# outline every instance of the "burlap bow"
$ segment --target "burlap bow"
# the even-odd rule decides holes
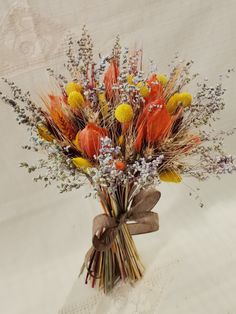
[[[123,213],[118,217],[112,217],[105,214],[101,214],[95,217],[93,223],[93,236],[92,240],[93,244],[93,248],[99,251],[106,251],[111,247],[114,240],[116,236],[118,231],[123,224],[126,224],[131,234],[134,235],[148,233],[156,231],[159,229],[159,221],[158,214],[152,211],[152,210],[160,198],[161,194],[160,192],[154,189],[149,189],[147,190],[141,190],[134,198],[132,204],[131,209]]]

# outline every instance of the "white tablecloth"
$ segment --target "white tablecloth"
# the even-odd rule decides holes
[[[0,103],[0,251],[0,296],[1,314],[49,314],[108,313],[143,314],[147,313],[170,314],[236,314],[236,308],[236,213],[235,176],[225,177],[221,181],[211,180],[201,185],[200,194],[205,204],[203,208],[198,207],[199,201],[189,197],[189,187],[199,186],[193,181],[186,181],[181,185],[161,185],[162,198],[155,210],[159,210],[161,227],[159,232],[136,237],[136,244],[146,267],[145,278],[134,287],[127,285],[119,285],[111,295],[106,296],[84,285],[83,278],[76,279],[86,251],[90,247],[92,219],[100,210],[96,200],[83,198],[87,189],[62,195],[54,187],[46,190],[39,184],[33,184],[30,176],[18,167],[19,161],[27,160],[31,161],[39,157],[22,150],[20,146],[27,142],[27,134],[24,128],[19,128],[11,111],[5,104]],[[123,45],[143,47],[146,65],[149,57],[155,60],[160,72],[167,72],[167,66],[177,50],[182,58],[195,60],[194,70],[214,83],[218,74],[223,73],[230,67],[234,67],[236,62],[236,0],[181,0],[177,1],[147,0],[113,0],[87,1],[83,0],[51,1],[26,0],[22,1],[0,0],[0,75],[12,78],[22,87],[33,91],[34,98],[48,85],[47,73],[43,70],[50,65],[60,71],[64,56],[63,40],[68,33],[79,36],[82,25],[86,23],[95,42],[96,50],[106,54],[110,52],[115,36],[119,32]],[[226,97],[227,106],[220,125],[227,128],[235,126],[236,106],[235,74],[226,83],[228,90]],[[230,152],[236,153],[235,136],[227,140],[226,146]]]

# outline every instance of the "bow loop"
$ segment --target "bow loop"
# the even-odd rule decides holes
[[[150,211],[153,209],[159,200],[161,196],[161,193],[153,188],[151,189],[145,190],[141,190],[133,199],[131,211],[134,212],[142,212],[142,213]]]

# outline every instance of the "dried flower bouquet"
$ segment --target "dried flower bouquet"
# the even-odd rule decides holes
[[[179,62],[177,57],[170,67],[170,72],[168,76],[158,73],[152,62],[150,71],[146,76],[142,69],[142,50],[130,52],[128,48],[122,49],[117,36],[111,55],[107,57],[100,56],[100,61],[96,64],[93,57],[93,45],[89,34],[84,27],[81,39],[75,44],[71,37],[68,42],[67,62],[65,65],[71,76],[69,81],[62,75],[55,75],[54,70],[48,69],[49,74],[54,77],[59,91],[41,96],[43,106],[32,101],[29,92],[24,93],[14,82],[4,79],[14,96],[10,97],[1,93],[1,98],[12,107],[16,114],[18,123],[25,125],[30,133],[31,144],[23,147],[39,152],[46,151],[48,157],[39,159],[38,164],[32,165],[22,161],[21,166],[27,168],[29,172],[36,172],[35,181],[43,180],[48,187],[55,180],[61,192],[80,188],[88,180],[99,198],[104,213],[94,218],[93,228],[92,247],[86,255],[84,265],[87,271],[86,282],[91,282],[92,287],[97,286],[103,289],[105,293],[111,290],[120,279],[134,282],[142,277],[144,269],[133,241],[132,235],[155,231],[159,228],[158,214],[152,211],[161,196],[157,188],[162,181],[180,183],[183,176],[192,176],[202,181],[213,175],[219,176],[225,173],[231,173],[236,170],[233,156],[225,154],[223,147],[224,136],[231,135],[234,131],[217,131],[212,128],[212,122],[219,118],[219,114],[225,107],[223,98],[225,90],[222,86],[223,75],[215,87],[209,87],[205,81],[197,83],[194,98],[186,89],[188,84],[199,75],[189,73],[192,62]]]

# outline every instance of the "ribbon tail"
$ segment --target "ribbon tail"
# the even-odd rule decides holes
[[[94,278],[98,279],[100,277],[96,277],[90,267],[93,262],[94,254],[95,256],[96,252],[93,246],[87,251],[87,252],[85,256],[84,262],[81,268],[79,275],[79,277],[81,276],[85,268],[86,268],[87,272],[86,280],[87,282],[88,275],[89,275]]]
[[[117,234],[117,229],[113,228],[108,228],[110,229],[106,229],[99,237],[95,234],[93,237],[92,242],[93,242],[93,246],[96,250],[101,252],[110,249]]]

